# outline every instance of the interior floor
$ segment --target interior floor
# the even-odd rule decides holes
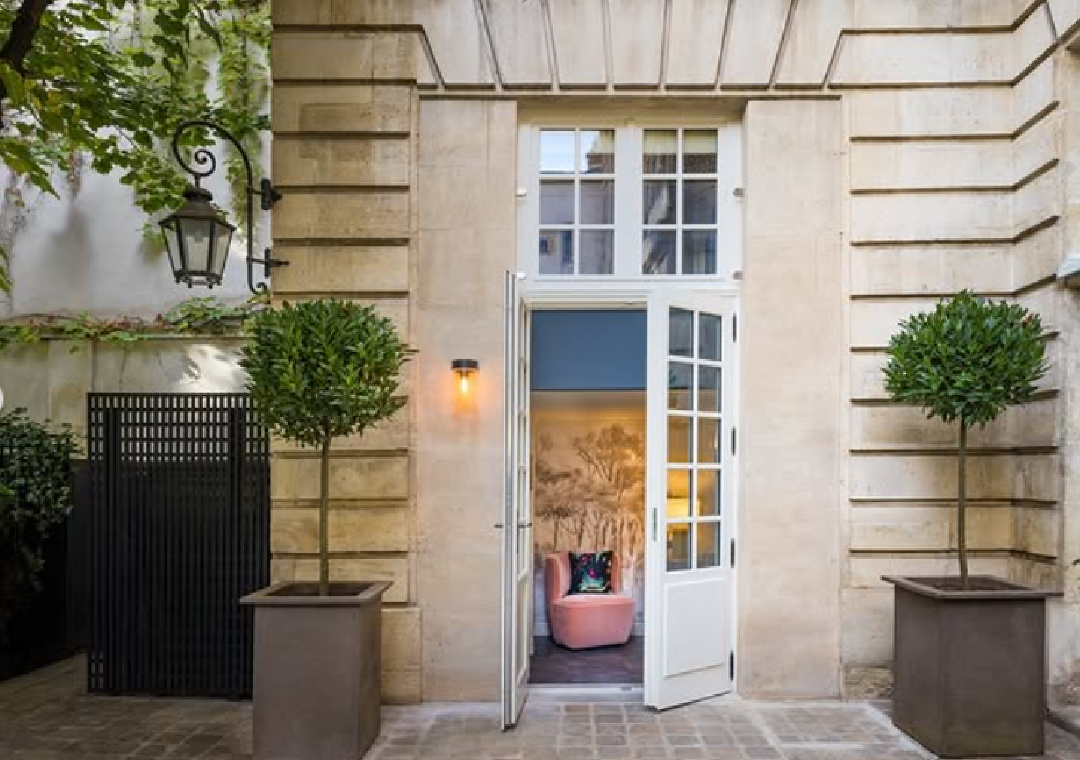
[[[634,685],[643,683],[644,637],[632,636],[627,644],[579,650],[570,650],[555,643],[550,637],[538,636],[534,638],[534,652],[531,659],[530,684],[583,684]]]

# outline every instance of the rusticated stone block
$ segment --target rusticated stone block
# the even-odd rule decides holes
[[[356,456],[332,457],[330,464],[330,493],[333,500],[390,500],[407,498],[409,494],[408,481],[408,457],[404,455],[370,457]],[[317,500],[319,496],[319,459],[315,456],[279,456],[274,457],[272,465],[271,493],[274,500]]]
[[[414,88],[407,86],[368,85],[328,86],[304,85],[300,86],[275,86],[272,91],[271,123],[274,132],[406,132],[410,131]]]
[[[384,185],[406,185],[410,178],[410,145],[407,139],[302,138],[296,139],[280,138],[274,142],[273,157],[273,175],[277,183],[284,186]]]
[[[271,54],[271,69],[276,80],[298,79],[309,80],[357,79],[364,80],[403,80],[416,78],[416,48],[419,43],[419,33],[411,31],[391,32],[299,32],[283,31],[275,34]]]
[[[404,192],[315,193],[287,194],[276,207],[273,222],[273,238],[308,239],[401,239],[409,236],[409,194]]]
[[[274,250],[275,257],[291,262],[289,266],[276,270],[274,274],[274,295],[287,300],[290,293],[379,292],[401,292],[409,290],[409,246],[307,246],[279,245]]]
[[[414,607],[383,609],[383,702],[388,703],[406,704],[420,702],[422,697],[421,674],[421,609]]]
[[[361,434],[346,436],[334,439],[333,451],[381,451],[407,448],[409,440],[409,413],[407,408],[401,410],[390,418],[382,421]],[[298,452],[303,451],[313,455],[318,453],[315,448],[300,445],[294,442],[274,437],[271,443],[273,452]]]
[[[272,21],[275,26],[291,24],[298,25],[359,24],[400,24],[409,23],[412,18],[412,3],[401,0],[364,0],[360,2],[353,0],[274,0],[271,5]]]
[[[366,508],[331,508],[329,519],[329,547],[331,552],[388,551],[408,551],[409,545],[408,510],[403,505]],[[316,554],[318,550],[318,510],[310,507],[274,507],[271,517],[272,526],[271,549],[274,553]]]

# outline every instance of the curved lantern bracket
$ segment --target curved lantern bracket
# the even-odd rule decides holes
[[[269,278],[272,268],[287,265],[287,261],[271,258],[271,248],[265,248],[261,259],[254,256],[254,198],[258,197],[261,211],[269,211],[282,196],[268,178],[262,178],[256,186],[250,158],[239,140],[218,123],[203,119],[184,120],[177,126],[172,139],[172,152],[179,166],[194,179],[194,185],[184,194],[188,201],[182,208],[162,221],[172,267],[177,281],[191,284],[220,284],[224,258],[217,258],[219,247],[226,248],[233,228],[218,211],[212,214],[212,195],[201,187],[201,181],[214,173],[218,167],[217,158],[205,147],[196,148],[188,161],[180,150],[183,134],[195,129],[207,129],[231,143],[240,155],[244,166],[246,187],[246,259],[248,288],[255,294],[269,292],[265,282],[254,283],[254,267],[261,264],[263,279]],[[189,242],[207,246],[205,255],[193,255]],[[205,240],[198,235],[205,230],[208,236]],[[226,255],[228,251],[222,250],[220,256]]]

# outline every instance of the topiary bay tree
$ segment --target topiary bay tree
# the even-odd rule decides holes
[[[241,350],[241,366],[249,373],[247,388],[261,417],[273,432],[286,439],[321,450],[319,514],[319,594],[325,596],[330,594],[328,547],[329,457],[333,438],[361,433],[400,410],[406,402],[399,394],[399,373],[411,353],[389,319],[378,314],[373,307],[332,299],[325,299],[289,304],[259,313],[249,323],[250,339]]]
[[[928,417],[958,424],[958,518],[957,539],[961,585],[965,589],[969,588],[965,512],[965,483],[968,430],[975,425],[982,427],[997,418],[1008,406],[1030,402],[1036,393],[1036,383],[1047,371],[1041,317],[1018,304],[983,300],[966,290],[940,302],[932,312],[917,314],[902,322],[899,330],[890,340],[887,363],[884,369],[886,390],[894,400],[923,407]]]

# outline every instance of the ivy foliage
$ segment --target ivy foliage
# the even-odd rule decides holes
[[[886,389],[893,399],[923,407],[929,418],[939,418],[945,422],[959,421],[964,427],[983,426],[995,419],[1009,406],[1031,401],[1036,391],[1036,383],[1048,371],[1041,318],[1019,304],[984,300],[965,290],[950,299],[941,301],[933,311],[914,315],[902,323],[898,332],[890,340],[888,362],[884,370]]]
[[[29,419],[24,410],[18,409],[0,414],[0,639],[12,617],[39,588],[39,577],[43,567],[43,546],[50,534],[68,515],[72,506],[70,463],[78,448],[70,428],[56,428]]]
[[[207,118],[221,123],[258,157],[261,132],[268,128],[268,117],[261,112],[265,98],[270,27],[268,4],[241,0],[49,0],[26,57],[16,65],[0,58],[0,83],[4,91],[0,162],[38,189],[55,195],[54,177],[68,175],[88,158],[91,169],[100,173],[118,172],[122,182],[132,187],[136,205],[151,216],[180,205],[186,180],[173,160],[169,146],[176,123],[186,118]],[[0,0],[0,35],[12,36],[18,10],[31,0]],[[227,166],[235,203],[245,199],[239,159],[228,151]],[[194,129],[185,139],[185,149],[214,144],[214,135]],[[0,276],[0,290],[11,288],[6,273]]]
[[[241,349],[241,366],[249,373],[248,390],[263,420],[283,437],[306,445],[317,446],[332,438],[360,433],[401,409],[405,400],[399,396],[399,374],[410,353],[389,319],[378,314],[373,307],[332,299],[319,299],[262,311],[249,322],[249,340]]]
[[[48,339],[59,339],[77,341],[98,341],[115,344],[133,343],[168,335],[221,335],[242,333],[248,320],[266,305],[266,296],[258,295],[239,305],[230,305],[211,297],[192,298],[179,304],[172,309],[149,320],[131,317],[112,319],[93,316],[86,312],[73,317],[52,316],[13,323],[0,323],[0,351],[11,345],[29,345]],[[79,344],[74,344],[72,351],[78,350]]]

